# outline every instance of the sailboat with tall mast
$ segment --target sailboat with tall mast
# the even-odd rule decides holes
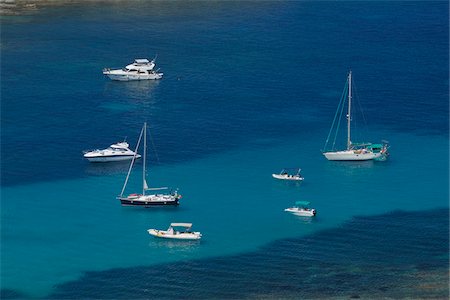
[[[327,149],[332,133],[334,133],[334,138],[331,150],[324,150],[323,154],[328,160],[337,161],[359,161],[376,160],[381,161],[386,160],[388,153],[388,147],[387,142],[373,144],[375,143],[354,143],[351,141],[352,101],[352,72],[350,71],[348,75],[346,86],[337,109],[334,119],[325,144],[324,149]],[[338,115],[342,116],[346,99],[348,103],[347,112],[347,148],[344,150],[339,150],[337,152],[334,148],[339,127],[339,120],[337,120]]]
[[[167,187],[149,188],[146,179],[146,152],[147,145],[146,141],[147,135],[147,123],[145,123],[141,131],[136,148],[135,153],[130,165],[127,176],[120,194],[117,198],[123,206],[142,206],[146,207],[153,206],[163,206],[178,205],[181,197],[177,189],[172,190]],[[143,138],[143,159],[142,182],[142,193],[134,193],[124,196],[124,194],[130,175],[137,157],[136,153]],[[152,193],[145,193],[150,190]]]

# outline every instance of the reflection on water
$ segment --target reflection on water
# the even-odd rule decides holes
[[[120,81],[113,81],[111,80],[106,82],[104,89],[104,93],[113,95],[118,94],[123,97],[131,101],[132,100],[138,101],[147,100],[154,100],[153,93],[155,89],[159,84],[159,80],[150,80],[128,81],[124,82]]]
[[[86,165],[85,172],[90,175],[101,176],[107,175],[127,173],[130,165],[130,161],[128,160],[126,161],[111,162],[101,163],[86,163]],[[136,160],[136,164],[138,164],[140,160]]]
[[[334,176],[338,178],[343,176],[346,177],[354,177],[363,176],[367,175],[369,170],[375,169],[380,166],[387,164],[389,162],[375,162],[370,160],[368,161],[326,161],[325,170],[326,174]]]
[[[128,112],[142,111],[142,105],[145,110],[152,108],[158,101],[154,94],[155,89],[159,85],[159,81],[153,80],[130,81],[126,82],[108,80],[105,84],[103,94],[108,101],[101,103],[100,107],[101,107],[110,111],[119,113]]]
[[[293,219],[294,217],[298,223],[301,224],[308,224],[308,225],[317,223],[317,217],[297,216],[299,215],[291,214]]]
[[[376,162],[375,162],[372,160],[368,160],[366,161],[329,161],[330,166],[335,167],[341,167],[343,168],[352,170],[353,169],[368,169],[373,167]]]
[[[282,180],[276,179],[276,184],[280,186],[293,187],[300,187],[302,185],[303,181],[286,180]]]
[[[191,253],[197,250],[200,246],[202,240],[175,240],[163,239],[151,237],[152,239],[148,245],[150,249],[158,249],[163,248],[167,250],[169,254]]]

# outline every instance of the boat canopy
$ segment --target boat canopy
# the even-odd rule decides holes
[[[368,147],[373,148],[383,148],[384,145],[382,144],[372,144]]]
[[[352,143],[351,146],[354,147],[365,147],[370,146],[373,144],[369,142],[364,142],[366,143]]]
[[[151,62],[147,59],[135,59],[135,63],[140,64],[145,64]]]
[[[311,202],[305,201],[297,201],[294,203],[298,206],[308,206],[310,203]]]
[[[173,227],[184,227],[188,228],[192,227],[192,223],[171,223],[170,226]]]

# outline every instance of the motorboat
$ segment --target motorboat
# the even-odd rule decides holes
[[[284,211],[292,213],[299,216],[303,216],[312,217],[316,215],[316,210],[308,207],[310,203],[311,202],[305,201],[296,201],[294,206],[289,208],[286,208]]]
[[[125,141],[110,145],[108,148],[100,150],[99,149],[93,150],[88,150],[83,152],[86,159],[91,162],[109,162],[130,160],[134,157],[139,158],[142,156],[129,149],[129,144]]]
[[[171,223],[168,229],[166,230],[148,229],[148,233],[154,237],[170,239],[189,240],[197,240],[201,239],[202,235],[200,232],[194,232],[190,231],[193,223]]]
[[[107,68],[103,69],[103,74],[107,76],[112,80],[124,81],[143,80],[155,80],[163,78],[163,73],[160,73],[159,70],[154,70],[155,64],[155,59],[151,60],[145,59],[135,59],[134,62],[121,69],[111,69]]]
[[[128,195],[124,195],[132,169],[136,160],[136,156],[133,157],[121,192],[117,198],[123,206],[141,206],[145,207],[156,206],[175,206],[179,205],[179,200],[183,197],[179,194],[177,189],[172,189],[165,187],[149,188],[146,179],[146,169],[147,125],[145,122],[141,131],[136,148],[135,152],[136,154],[142,139],[143,139],[143,158],[142,183],[142,193],[132,193]]]
[[[284,180],[299,181],[303,181],[304,179],[300,173],[301,169],[299,168],[289,168],[291,169],[285,168],[278,174],[272,174],[272,177],[277,179]],[[291,170],[295,170],[295,172],[288,172]]]
[[[388,150],[388,141],[382,141],[382,143],[352,143],[351,138],[352,104],[352,72],[350,71],[348,75],[346,84],[331,127],[323,149],[329,149],[323,151],[323,155],[330,161],[366,161],[370,160],[379,161],[385,161],[389,155]],[[346,116],[347,120],[347,148],[343,150],[335,150],[334,148],[339,131],[340,125],[340,120],[343,114],[345,103],[347,103],[347,112]],[[330,150],[330,137],[335,136]]]

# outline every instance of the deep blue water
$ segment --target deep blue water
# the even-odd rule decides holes
[[[348,1],[266,1],[262,2],[134,1],[125,3],[72,5],[43,9],[28,15],[1,18],[1,215],[2,295],[73,297],[92,297],[91,289],[77,290],[93,277],[101,281],[117,273],[146,272],[160,276],[159,270],[178,268],[176,262],[183,261],[182,277],[190,274],[189,262],[210,264],[212,256],[234,263],[242,256],[268,256],[269,249],[281,247],[285,254],[260,260],[260,265],[221,275],[228,279],[251,276],[265,265],[272,266],[283,260],[288,249],[299,245],[318,254],[313,258],[330,270],[343,268],[346,260],[325,261],[334,240],[327,246],[326,230],[332,230],[353,217],[387,214],[394,210],[427,210],[427,220],[446,217],[440,208],[448,207],[449,125],[449,58],[448,3],[444,1]],[[178,186],[185,197],[177,210],[139,210],[122,208],[115,199],[126,174],[128,164],[91,165],[82,160],[81,150],[104,147],[125,137],[133,145],[144,120],[150,124],[154,145],[151,155],[151,183]],[[390,140],[392,157],[385,163],[335,163],[326,161],[320,153],[350,68],[354,76],[358,98],[368,125],[356,116],[353,123],[367,129],[354,135],[368,141]],[[165,77],[157,82],[110,82],[100,74],[103,67],[122,67],[136,58],[155,57]],[[202,243],[181,247],[152,239],[145,232],[149,226],[160,228],[173,221],[191,221],[206,235]],[[320,213],[310,224],[284,213],[283,209],[296,200],[310,200]],[[274,182],[269,176],[283,167],[302,167],[306,180],[301,186]],[[402,244],[386,248],[371,238],[370,217],[355,220],[367,241],[367,250],[383,254],[400,251]],[[391,257],[377,265],[373,277],[362,277],[365,281],[390,280],[384,269],[397,258]],[[314,297],[315,292],[303,293],[282,280],[278,271],[279,289],[292,287],[285,297]],[[232,295],[218,290],[218,297],[253,297],[236,282]],[[212,291],[221,288],[213,283],[204,290],[192,290],[192,297],[213,297]],[[318,233],[325,246],[309,248],[303,237]],[[398,225],[420,230],[425,224],[400,216]],[[448,257],[434,259],[427,276],[447,265]],[[426,253],[442,252],[442,247],[431,240],[421,245]],[[135,291],[125,290],[121,298],[156,296],[143,293],[139,285]],[[391,296],[409,295],[400,283],[390,285]],[[401,264],[416,264],[424,258],[415,252]],[[331,283],[322,277],[310,287],[316,291]],[[158,297],[182,297],[186,292],[181,288]],[[282,263],[294,281],[303,276]],[[448,236],[448,227],[442,226],[431,233]],[[405,230],[396,231],[396,224],[386,232],[403,237]],[[361,256],[358,265],[370,264],[371,256]],[[266,277],[252,287],[256,290],[270,279]],[[422,237],[413,235],[407,237],[409,245]],[[355,242],[341,234],[343,245]],[[320,272],[312,265],[308,277]],[[362,283],[350,294],[360,294]],[[97,290],[107,299],[108,290]],[[337,295],[333,289],[323,297]],[[303,270],[309,261],[301,260]]]
[[[84,165],[78,160],[80,149],[101,146],[126,136],[132,141],[144,120],[148,120],[153,127],[162,161],[166,163],[184,161],[244,145],[259,138],[281,140],[288,136],[320,135],[325,139],[348,69],[352,69],[371,127],[425,135],[432,134],[448,136],[448,4],[444,2],[396,2],[388,5],[384,2],[357,3],[349,2],[288,2],[148,3],[139,1],[106,7],[102,4],[48,10],[35,16],[23,17],[18,21],[13,17],[2,20],[2,141],[2,184],[7,185],[33,181],[85,176]],[[135,57],[152,57],[157,54],[159,66],[166,76],[161,82],[136,82],[125,84],[105,81],[100,72],[106,66],[122,67]]]

